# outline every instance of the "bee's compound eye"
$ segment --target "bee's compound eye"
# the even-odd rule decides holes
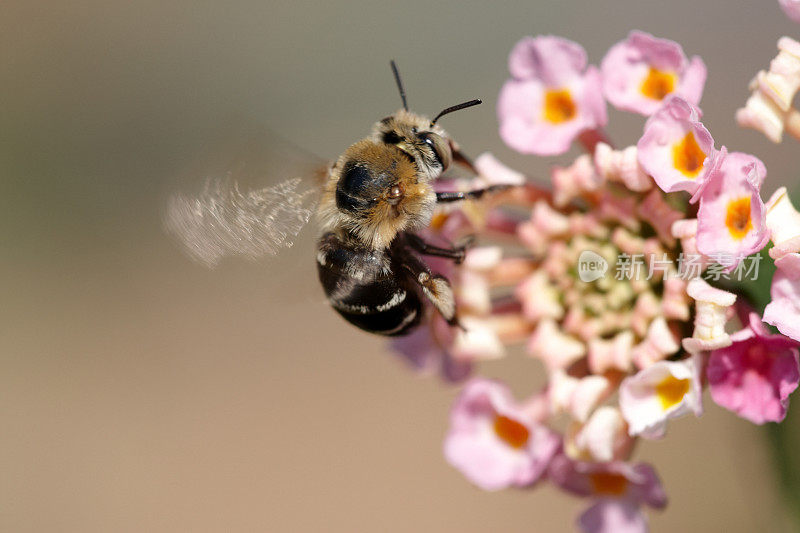
[[[447,141],[441,136],[435,133],[429,132],[424,132],[418,135],[432,150],[438,162],[442,168],[442,170],[446,170],[450,165],[452,158],[451,150]]]

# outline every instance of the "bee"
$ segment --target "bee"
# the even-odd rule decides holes
[[[442,247],[428,243],[416,233],[428,226],[438,204],[478,198],[489,192],[507,187],[498,185],[464,192],[436,192],[433,183],[455,162],[477,173],[452,139],[437,123],[441,116],[481,104],[478,98],[444,109],[432,119],[409,111],[405,93],[396,64],[392,61],[391,66],[403,105],[397,112],[375,123],[369,136],[351,145],[329,168],[316,211],[321,230],[316,256],[318,276],[329,303],[345,320],[365,331],[386,336],[404,335],[419,323],[424,313],[426,299],[451,326],[458,326],[455,298],[448,279],[432,272],[421,256],[438,256],[460,263],[464,258],[467,245]],[[177,236],[196,259],[211,265],[230,252],[254,257],[274,253],[282,246],[291,245],[291,239],[310,218],[313,209],[307,204],[308,192],[296,191],[300,180],[290,180],[277,186],[244,194],[234,187],[218,183],[209,184],[199,198],[174,197],[168,207],[166,223],[168,230]]]

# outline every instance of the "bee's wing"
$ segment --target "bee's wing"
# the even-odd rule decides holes
[[[223,154],[215,154],[214,160],[218,163],[221,157],[226,159],[228,170],[219,177],[207,178],[200,192],[173,194],[168,198],[164,215],[164,225],[167,232],[176,238],[191,258],[212,268],[225,257],[237,255],[252,259],[275,255],[293,245],[295,238],[312,216],[328,166],[322,159],[273,134],[262,132],[254,136],[249,134],[247,142],[235,141],[235,157],[230,157],[230,148]],[[195,182],[192,188],[197,189],[197,174],[221,166],[204,161],[200,170],[195,169],[188,178]],[[304,176],[285,179],[298,174]]]
[[[279,253],[281,249],[292,246],[297,235],[308,222],[316,204],[315,195],[300,178],[289,179],[275,185],[254,190],[242,191],[232,175],[219,179],[209,179],[198,196],[173,195],[168,201],[165,217],[165,226],[168,232],[177,238],[191,258],[213,268],[225,256],[240,255],[252,260]]]

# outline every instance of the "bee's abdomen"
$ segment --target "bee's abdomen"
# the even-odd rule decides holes
[[[329,292],[323,280],[323,285],[326,289],[331,305],[346,320],[361,329],[374,333],[386,335],[402,335],[418,324],[422,310],[420,301],[416,293],[389,283],[365,285],[359,284],[348,284],[345,279],[340,279],[338,284],[340,288],[345,283],[348,287],[347,291],[336,290]],[[321,271],[321,280],[326,278]]]
[[[364,249],[347,246],[332,234],[326,234],[320,241],[317,259],[318,271],[321,283],[331,305],[346,320],[361,329],[383,335],[402,335],[418,324],[422,313],[422,305],[418,295],[412,286],[407,285],[404,278],[393,273],[387,267],[382,254]]]

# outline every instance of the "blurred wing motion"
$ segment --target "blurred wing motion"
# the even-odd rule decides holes
[[[176,195],[169,199],[165,216],[166,230],[180,241],[190,257],[210,267],[214,267],[224,256],[239,255],[254,259],[277,254],[281,249],[291,247],[296,236],[309,220],[313,213],[316,202],[315,190],[302,190],[301,178],[290,179],[273,186],[245,192],[241,192],[238,185],[229,174],[225,179],[209,180],[200,194],[195,197]]]

